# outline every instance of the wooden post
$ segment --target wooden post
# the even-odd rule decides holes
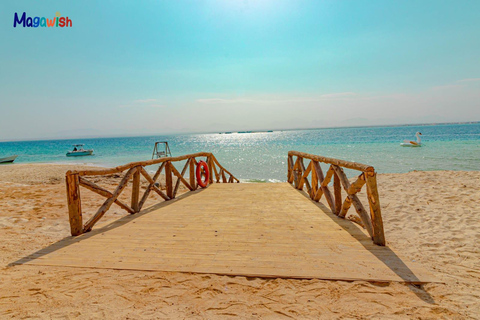
[[[172,171],[171,167],[172,165],[170,161],[167,161],[165,167],[165,171],[166,191],[167,195],[170,199],[174,199],[173,186]]]
[[[301,172],[300,165],[300,161],[303,159],[299,157],[297,157],[293,170],[294,182],[293,180],[295,188],[298,189],[300,176],[299,172]]]
[[[209,173],[209,184],[212,184],[213,182],[213,174],[214,176],[213,168],[214,164],[213,163],[212,155],[210,155],[209,157],[208,155],[207,161]]]
[[[313,199],[314,199],[315,196],[318,189],[318,179],[316,174],[316,170],[313,169],[314,163],[314,161],[311,161],[312,171],[312,189],[310,193],[310,198]]]
[[[319,201],[322,195],[323,194],[324,194],[328,204],[329,205],[332,212],[332,213],[336,213],[334,199],[328,187],[328,184],[331,178],[333,169],[331,167],[327,173],[326,177],[324,177],[323,172],[318,162],[316,161],[312,161],[313,165],[313,168],[315,171],[320,183],[320,188],[314,198],[314,201]]]
[[[191,187],[195,190],[197,189],[196,176],[196,163],[195,158],[191,158],[189,172],[189,178]]]
[[[293,167],[293,159],[291,155],[288,155],[287,168],[288,168],[287,173],[287,181],[290,183],[294,182],[293,181],[293,177],[292,173]]]
[[[80,191],[79,182],[79,174],[72,174],[69,172],[67,172],[66,177],[67,198],[68,204],[69,218],[72,236],[76,236],[82,234],[83,230],[82,212],[81,205]]]
[[[210,160],[211,166],[215,174],[215,179],[218,184],[220,181],[220,176],[215,165],[215,160],[214,162],[213,157],[211,157],[211,162]],[[213,174],[214,173],[210,172],[210,175],[213,176]]]
[[[369,203],[371,219],[372,223],[373,235],[373,242],[380,246],[385,246],[386,243],[385,238],[382,218],[381,213],[378,190],[377,191],[376,172],[369,172],[366,174],[367,194]]]
[[[221,172],[221,174],[220,172],[222,178],[222,182],[225,183],[227,183],[227,181],[224,169],[222,167]]]
[[[134,211],[136,213],[140,211],[139,208],[139,199],[140,185],[141,169],[140,171],[141,166],[139,166],[133,175],[132,198],[131,196],[131,207]]]
[[[337,174],[335,172],[334,177],[334,187],[335,207],[335,212],[333,212],[337,215],[339,215],[342,205],[342,197],[340,180]]]

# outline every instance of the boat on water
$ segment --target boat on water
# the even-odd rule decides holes
[[[18,156],[19,155],[15,155],[11,156],[2,158],[0,158],[0,163],[13,163]]]
[[[92,149],[85,149],[83,148],[84,144],[76,144],[72,146],[74,147],[72,151],[66,153],[67,158],[68,157],[77,156],[88,156],[93,154],[94,150]]]
[[[420,136],[423,135],[419,132],[416,132],[416,135],[417,141],[404,140],[404,142],[399,144],[403,147],[421,147],[422,145]]]

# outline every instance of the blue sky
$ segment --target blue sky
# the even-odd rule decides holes
[[[0,5],[0,140],[113,135],[135,135],[159,133],[198,132],[431,122],[480,120],[480,2],[476,1],[235,1],[99,1],[14,1]],[[73,20],[73,28],[13,28],[14,12],[53,19],[57,11]]]

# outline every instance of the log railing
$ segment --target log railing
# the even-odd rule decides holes
[[[328,205],[333,213],[344,219],[349,209],[353,205],[360,218],[362,224],[367,231],[375,244],[382,246],[386,245],[376,180],[376,173],[373,167],[368,165],[294,151],[288,152],[288,182],[292,184],[296,189],[305,190],[312,200],[318,202],[324,195]],[[367,211],[361,202],[357,194],[366,183],[367,195],[370,212]],[[361,171],[361,173],[352,184],[348,179],[343,169],[345,168]],[[319,163],[329,164],[329,167],[325,175]],[[330,191],[329,185],[333,177],[333,193]],[[342,186],[346,195],[345,199],[342,199]],[[309,164],[305,167],[304,159],[309,160]]]
[[[165,200],[170,200],[175,198],[181,183],[191,192],[198,188],[195,171],[197,162],[196,158],[206,158],[210,174],[209,183],[217,182],[228,183],[241,182],[223,167],[219,163],[212,153],[202,152],[176,157],[168,157],[139,162],[135,162],[113,168],[72,171],[66,173],[67,196],[71,233],[74,236],[90,231],[95,224],[99,221],[114,203],[131,214],[139,212],[145,203],[152,190]],[[106,198],[105,202],[87,222],[83,225],[80,186],[88,189]],[[113,193],[87,179],[86,176],[102,176],[122,173],[127,171]],[[119,196],[132,178],[132,192],[130,205],[120,200]],[[164,170],[165,178],[165,192],[160,189],[156,181],[161,175]],[[153,177],[146,171],[145,166],[160,164]],[[140,198],[141,175],[147,180],[148,186]],[[173,163],[187,160],[181,172],[176,169]],[[189,168],[189,174],[188,178],[183,177]],[[174,184],[173,175],[178,178]]]

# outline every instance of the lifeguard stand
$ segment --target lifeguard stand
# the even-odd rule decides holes
[[[155,142],[154,150],[153,151],[152,155],[152,159],[164,157],[172,157],[171,152],[167,141],[164,141],[160,142]]]

